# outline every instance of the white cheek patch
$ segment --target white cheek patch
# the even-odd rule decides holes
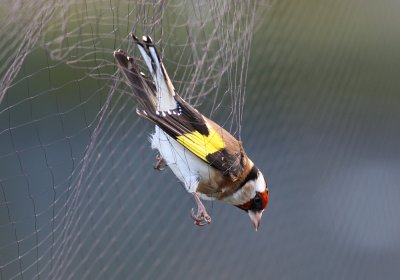
[[[255,183],[255,190],[260,193],[265,191],[266,189],[266,185],[265,180],[262,173],[260,171],[258,174],[258,177]]]
[[[239,205],[247,202],[254,198],[257,192],[261,193],[265,191],[266,189],[266,184],[263,176],[261,172],[259,172],[258,175],[257,180],[253,181],[252,180],[248,182],[240,189],[236,192],[229,198],[225,199],[227,201],[232,204]]]

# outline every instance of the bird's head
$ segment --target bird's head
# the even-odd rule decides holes
[[[244,182],[243,188],[251,191],[252,194],[250,200],[240,205],[235,205],[239,208],[247,212],[251,221],[254,226],[257,232],[259,226],[262,215],[264,210],[267,206],[268,202],[268,194],[269,192],[267,184],[262,174],[259,169],[254,166],[252,170],[247,177]]]

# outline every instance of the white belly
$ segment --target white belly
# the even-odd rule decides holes
[[[155,132],[152,136],[151,143],[153,149],[157,149],[168,165],[176,176],[184,185],[188,192],[195,192],[200,180],[209,178],[211,170],[211,167],[188,150],[168,135],[157,126],[155,128]]]

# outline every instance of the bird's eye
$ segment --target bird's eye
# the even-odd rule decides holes
[[[253,205],[252,205],[255,210],[261,210],[262,208],[262,201],[261,197],[257,194],[253,199]]]

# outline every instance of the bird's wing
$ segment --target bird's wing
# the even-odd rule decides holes
[[[119,49],[114,52],[114,56],[117,62],[118,67],[120,68],[132,90],[134,96],[138,102],[141,107],[147,110],[155,110],[157,103],[155,92],[156,92],[156,88],[155,84],[151,81],[140,71],[135,58],[130,56],[124,51]]]
[[[154,84],[144,78],[138,67],[134,58],[128,57],[126,53],[122,51],[116,51],[114,54],[119,65],[122,69],[136,95],[139,99],[144,99],[145,106],[138,110],[138,114],[152,121],[170,136],[203,161],[217,169],[223,172],[224,175],[230,176],[232,181],[238,180],[247,166],[247,157],[240,142],[236,140],[233,136],[221,127],[212,121],[206,118],[177,95],[162,62],[161,58],[149,36],[143,36],[142,41],[132,34],[132,36],[141,54],[154,81]]]
[[[176,109],[164,111],[154,111],[138,110],[138,114],[152,121],[170,136],[203,161],[215,168],[223,172],[224,175],[230,176],[233,181],[237,180],[243,172],[247,163],[247,158],[240,142],[236,140],[233,136],[217,124],[201,115],[198,111],[176,95],[177,105]]]

